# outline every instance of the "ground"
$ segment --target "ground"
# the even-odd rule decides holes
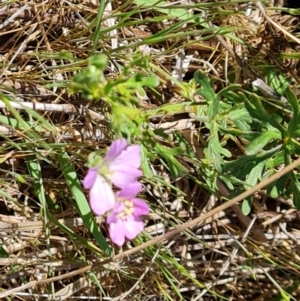
[[[299,300],[300,241],[299,128],[299,4],[295,2],[203,1],[150,1],[139,0],[100,2],[96,0],[74,1],[0,1],[1,110],[0,123],[1,188],[0,193],[0,229],[1,300],[204,300],[262,301],[283,300]],[[87,172],[90,153],[97,151],[103,156],[113,140],[125,137],[129,144],[141,146],[143,191],[138,196],[150,205],[150,213],[143,218],[145,229],[138,237],[120,247],[111,242],[105,216],[95,216],[89,207],[89,191],[81,185]]]

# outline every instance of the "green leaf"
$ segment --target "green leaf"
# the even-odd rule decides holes
[[[16,174],[14,175],[16,180],[21,183],[24,184],[26,183],[27,185],[28,183],[24,177],[20,174]]]
[[[244,104],[245,102],[246,96],[242,93],[241,92],[237,93],[236,92],[228,91],[224,96],[225,100],[226,98],[226,103],[240,104]],[[218,97],[221,97],[220,91],[218,94]]]
[[[283,126],[276,121],[273,116],[269,115],[264,108],[259,98],[254,94],[250,94],[248,99],[245,104],[245,106],[251,116],[256,119],[260,122],[263,123],[267,123],[271,125],[275,128],[277,129],[284,135],[286,131]]]
[[[291,179],[292,179],[291,184],[293,195],[293,203],[295,207],[299,210],[300,208],[300,185],[299,181],[295,175],[294,173],[290,173]]]
[[[246,109],[245,107],[239,107],[230,111],[230,112],[228,116],[231,120],[247,120],[250,124],[251,120],[251,117],[249,113]]]
[[[288,136],[298,138],[300,135],[300,131],[299,112],[299,104],[297,99],[294,93],[289,89],[287,89],[286,94],[287,98],[293,109],[293,116],[289,123],[287,133]]]
[[[277,94],[284,94],[287,88],[291,85],[291,81],[285,76],[280,74],[278,75],[277,76],[278,72],[275,68],[269,68],[271,67],[267,68],[266,69],[267,78],[271,88],[275,90]]]
[[[249,155],[254,155],[258,153],[260,151],[272,140],[277,139],[281,139],[281,133],[275,129],[272,131],[267,131],[255,138],[250,142],[246,148],[246,154]]]
[[[284,195],[284,193],[286,189],[286,184],[289,179],[289,174],[285,175],[269,186],[267,187],[267,191],[270,196],[275,199],[279,197],[280,196]]]
[[[285,164],[285,154],[282,148],[282,145],[280,144],[275,148],[280,151],[276,152],[278,153],[274,152],[273,153],[274,157],[270,158],[267,162],[266,165],[268,169],[275,170],[278,165]],[[272,151],[276,150],[275,149],[271,150]]]
[[[265,161],[261,161],[252,169],[246,178],[246,182],[245,180],[246,185],[245,189],[249,189],[249,185],[250,187],[254,187],[262,178],[262,174],[265,168]]]
[[[151,9],[156,10],[165,14],[172,17],[177,18],[181,20],[187,20],[191,18],[191,17],[187,9],[177,8],[163,8],[163,6],[170,6],[170,3],[168,2],[157,0],[135,0],[136,4],[139,6],[144,6],[151,7]]]
[[[81,216],[87,229],[90,231],[98,243],[100,247],[107,255],[111,255],[111,250],[101,232],[100,231],[98,226],[90,209],[90,207],[82,190],[82,187],[79,181],[73,165],[71,160],[67,152],[61,149],[58,153],[58,161],[64,176],[69,187],[74,197],[76,202],[79,209],[79,213]]]
[[[252,203],[252,197],[248,197],[250,198],[246,198],[243,202],[241,208],[241,210],[244,215],[248,215],[251,211]]]
[[[294,138],[298,140],[298,139],[300,136],[300,124],[298,120],[294,118],[292,118],[289,123],[287,132],[286,136],[290,138]],[[288,140],[290,140],[289,138]]]
[[[154,88],[158,86],[159,84],[159,80],[157,76],[150,76],[148,77],[144,77],[142,83],[141,83],[143,87],[147,87]]]
[[[148,149],[143,145],[141,145],[142,165],[142,169],[145,177],[150,179],[154,177],[153,172],[149,164],[148,159],[150,156]]]
[[[199,71],[198,71],[194,73],[194,80],[202,86],[197,90],[196,89],[195,95],[200,95],[204,97],[204,98],[208,103],[208,116],[210,120],[214,119],[217,114],[218,114],[219,106],[219,101],[211,85],[211,83],[207,76],[203,73]]]
[[[3,247],[1,244],[0,249],[0,258],[9,258],[9,255]]]
[[[209,79],[206,75],[206,74],[200,71],[196,71],[198,72],[195,72],[194,77],[195,81],[202,86],[198,89],[197,89],[195,94],[198,95],[202,95],[205,99],[210,100],[215,98],[216,96],[215,92],[211,85],[211,83]]]
[[[253,156],[243,155],[245,156],[240,156],[235,160],[228,162],[226,162],[223,166],[223,171],[226,172],[230,172],[230,174],[238,179],[243,180],[244,182],[241,184],[245,184],[245,179],[247,178],[247,177],[256,166],[260,164],[260,162],[265,162],[265,165],[267,165],[273,156],[276,155],[281,148],[281,145],[270,150],[264,152],[260,154]]]
[[[210,161],[211,163],[215,165],[217,171],[220,172],[222,171],[223,159],[222,155],[226,156],[227,157],[231,157],[231,153],[226,149],[221,146],[219,141],[218,136],[214,135],[208,139],[208,143],[206,148],[204,150],[205,155],[206,159]]]
[[[48,59],[63,59],[67,60],[74,61],[74,57],[73,53],[68,51],[64,49],[59,52],[42,52],[30,53],[27,55],[33,55],[39,57],[39,59],[45,58]]]
[[[244,133],[244,135],[248,134],[249,136],[249,132],[251,129],[251,127],[246,119],[241,119],[239,120],[233,120],[234,124],[240,129],[244,131],[246,131],[246,133]]]
[[[247,131],[242,130],[235,128],[232,127],[228,129],[223,129],[225,128],[220,127],[220,132],[224,133],[225,134],[229,134],[233,136],[245,136],[249,135],[249,132]]]
[[[229,85],[224,88],[217,93],[217,97],[220,99],[221,96],[225,96],[223,97],[227,98],[228,94],[231,95],[231,93],[235,95],[237,95],[235,91],[239,90],[241,89],[241,85],[237,84],[233,84]]]
[[[251,129],[250,123],[252,122],[251,116],[244,106],[243,107],[233,108],[235,109],[231,110],[228,116],[238,128],[244,131],[250,131]]]
[[[299,103],[297,98],[295,94],[289,89],[287,89],[285,94],[288,101],[290,103],[292,107],[294,116],[296,115],[297,117],[299,114]]]
[[[230,190],[234,190],[234,186],[232,182],[232,179],[230,179],[224,176],[220,175],[219,177],[226,185],[229,189]]]
[[[158,154],[167,161],[168,165],[167,167],[168,167],[172,175],[176,177],[182,176],[188,173],[188,171],[184,166],[180,164],[178,160],[175,158],[173,154],[178,154],[179,155],[181,153],[178,153],[178,148],[175,148],[175,151],[162,145],[158,143],[156,143],[154,147]]]

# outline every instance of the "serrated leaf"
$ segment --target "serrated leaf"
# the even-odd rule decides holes
[[[203,73],[201,71],[197,71],[194,75],[194,78],[197,83],[201,85],[202,86],[198,89],[197,89],[195,94],[198,95],[202,95],[205,99],[210,100],[216,97],[215,91],[214,90],[211,85],[211,83],[207,76]]]
[[[207,147],[204,150],[205,155],[208,160],[215,165],[217,171],[221,173],[222,169],[223,159],[221,155],[223,155],[227,157],[231,157],[231,153],[227,150],[221,146],[217,136],[212,136],[208,141]]]
[[[281,147],[277,147],[270,150],[266,151],[261,154],[251,156],[247,155],[238,156],[238,157],[236,160],[228,162],[224,165],[224,170],[227,170],[235,167],[236,168],[240,169],[240,165],[241,166],[249,164],[255,164],[255,165],[264,160],[266,160],[270,158],[277,153],[280,148]]]
[[[218,114],[219,106],[219,101],[211,85],[211,83],[207,76],[203,73],[199,71],[198,71],[194,73],[194,80],[202,86],[197,90],[196,89],[195,95],[200,95],[204,97],[204,98],[208,103],[208,116],[210,120],[214,119],[214,117]]]
[[[231,157],[231,153],[226,149],[222,147],[219,140],[218,133],[218,125],[216,121],[212,121],[210,124],[210,136],[208,139],[207,144],[204,150],[207,160],[214,164],[218,172],[222,171],[223,160],[222,155],[226,156],[227,157]]]
[[[222,157],[221,157],[219,152],[215,151],[216,150],[212,147],[207,147],[209,148],[204,149],[205,157],[212,163],[213,163],[217,171],[220,172],[222,171]]]
[[[242,108],[236,108],[231,111],[230,112],[228,116],[239,129],[246,131],[250,131],[251,129],[250,123],[253,122],[249,113],[244,106],[243,108]]]

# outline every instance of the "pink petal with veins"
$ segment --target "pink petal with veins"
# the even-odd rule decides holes
[[[121,139],[114,140],[108,150],[104,159],[110,161],[114,160],[121,154],[123,150],[125,150],[127,146],[127,142],[125,138],[121,138]]]
[[[98,175],[97,176],[96,180],[93,185],[93,186],[90,190],[90,205],[93,212],[97,215],[102,215],[109,211],[113,209],[115,205],[115,196],[110,185],[108,183],[102,176]]]
[[[135,217],[140,216],[146,215],[149,214],[149,205],[144,201],[140,199],[136,198],[133,198],[130,200],[133,204],[134,210],[133,214]]]
[[[144,227],[144,225],[140,218],[135,218],[131,220],[126,219],[128,220],[125,223],[124,221],[125,234],[126,238],[130,240],[134,239],[139,233],[143,231]]]
[[[142,175],[142,171],[138,169],[134,168],[130,168],[126,166],[122,167],[121,167],[118,169],[113,171],[112,175],[110,177],[111,182],[117,187],[122,189],[123,188],[127,186],[129,184],[136,182],[137,178],[141,177]]]
[[[98,169],[97,167],[95,168],[90,168],[87,173],[83,181],[83,186],[85,189],[89,189],[93,186],[95,181],[96,181],[98,173]]]
[[[142,184],[139,182],[135,182],[127,185],[118,193],[118,197],[125,199],[130,199],[137,195],[142,189]]]
[[[109,224],[109,234],[111,239],[116,245],[121,246],[125,243],[125,229],[123,225],[123,221],[121,220],[117,220],[116,222],[112,223]]]
[[[131,168],[139,168],[141,164],[141,150],[139,145],[132,145],[130,146],[129,146],[121,152],[110,162],[109,163],[109,169],[110,167],[113,171],[114,170],[121,166],[127,166]]]

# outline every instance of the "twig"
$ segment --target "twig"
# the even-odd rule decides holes
[[[10,104],[13,108],[18,109],[25,109],[27,108],[38,111],[55,112],[60,112],[72,115],[84,115],[84,113],[88,114],[91,118],[92,120],[97,121],[101,121],[105,119],[104,115],[95,112],[89,109],[87,109],[83,107],[77,108],[74,106],[70,104],[57,104],[47,103],[43,103],[19,102],[21,103],[10,101]],[[0,108],[7,108],[7,107],[6,103],[0,100]]]
[[[43,221],[30,221],[26,222],[19,222],[10,224],[8,223],[0,222],[0,232],[10,232],[23,231],[40,230],[44,229],[44,225]],[[70,219],[59,219],[58,221],[59,223],[68,227],[76,227],[83,226],[84,224],[83,220],[80,218],[74,218]],[[95,217],[97,223],[99,223],[99,224],[103,222],[103,218],[101,217]],[[1,216],[0,219],[1,221]]]
[[[90,265],[83,268],[58,276],[39,281],[31,281],[25,284],[7,291],[5,292],[0,293],[0,298],[4,298],[8,296],[12,295],[18,292],[23,291],[27,289],[31,288],[38,285],[47,284],[57,281],[58,281],[78,275],[82,274],[91,270],[92,266],[91,267]]]
[[[287,31],[275,22],[266,14],[265,9],[260,1],[257,1],[256,4],[267,21],[271,23],[271,24],[282,32],[287,36],[297,43],[300,44],[300,39],[299,39]]]
[[[247,64],[243,62],[243,61],[237,54],[226,42],[221,36],[217,35],[216,37],[220,43],[230,54],[236,61],[243,71],[244,70],[252,79],[252,85],[256,87],[260,90],[266,95],[270,97],[272,97],[285,103],[287,103],[288,102],[286,98],[280,95],[276,92],[261,79],[259,77]],[[275,22],[268,17],[269,21],[270,20],[278,26]],[[213,26],[211,22],[210,21],[209,23],[212,28]]]
[[[19,17],[21,16],[19,15],[23,15],[25,10],[28,10],[29,6],[27,5],[25,5],[20,8],[19,8],[6,20],[1,24],[0,25],[0,30],[4,28],[10,23],[12,22]],[[4,7],[1,11],[0,14],[3,12],[4,12],[8,9]]]
[[[112,261],[120,260],[148,247],[152,246],[164,240],[170,239],[181,232],[185,231],[186,229],[191,228],[202,223],[207,219],[211,217],[219,212],[224,210],[252,195],[256,192],[264,188],[280,178],[294,169],[300,165],[300,158],[295,161],[284,168],[279,172],[274,174],[267,179],[262,182],[258,184],[254,187],[242,193],[236,197],[221,205],[207,213],[202,215],[195,219],[185,223],[179,226],[175,229],[153,239],[141,245],[128,250],[104,261],[99,264],[89,265],[83,268],[58,276],[39,281],[32,281],[26,284],[10,290],[0,293],[0,298],[4,298],[26,289],[28,289],[38,285],[45,284],[57,281],[68,278],[91,271],[94,267],[104,267],[102,266],[109,263]]]
[[[300,158],[284,168],[279,172],[274,174],[267,179],[261,182],[254,187],[242,193],[236,197],[232,199],[212,210],[200,216],[195,219],[185,223],[179,226],[175,229],[170,231],[163,235],[157,237],[141,245],[128,250],[115,256],[111,259],[106,260],[99,265],[102,266],[110,262],[111,261],[120,260],[132,254],[139,252],[139,251],[156,244],[166,239],[170,239],[181,232],[187,229],[203,223],[207,219],[211,217],[219,212],[231,207],[236,204],[260,190],[264,188],[280,178],[286,174],[292,171],[300,165]]]

